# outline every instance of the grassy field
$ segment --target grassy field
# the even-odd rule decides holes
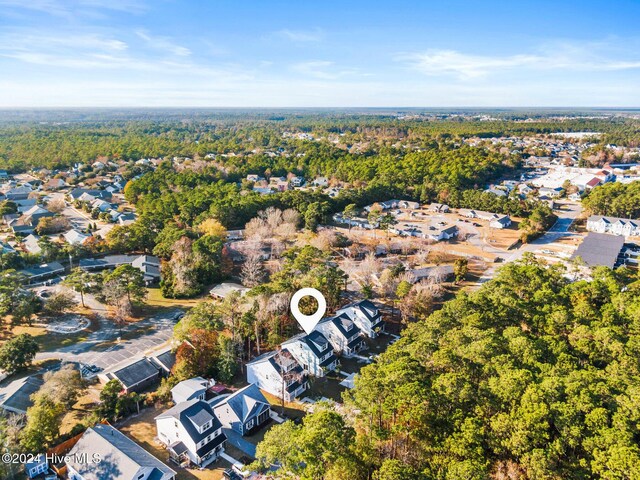
[[[194,299],[167,299],[162,296],[160,288],[147,288],[148,294],[145,302],[148,307],[165,308],[190,308],[204,301],[209,300],[212,298],[205,293]]]

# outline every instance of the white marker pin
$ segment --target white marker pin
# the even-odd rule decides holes
[[[291,297],[290,308],[293,315],[307,334],[311,333],[317,324],[324,315],[326,311],[326,301],[322,293],[316,289],[312,288],[304,288],[299,290]],[[299,303],[302,298],[308,296],[310,296],[316,299],[318,306],[317,312],[311,315],[306,315],[301,312],[299,308]]]

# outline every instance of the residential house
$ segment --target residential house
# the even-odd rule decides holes
[[[97,199],[102,199],[107,201],[111,199],[112,195],[109,191],[105,190],[92,189],[78,188],[74,188],[68,195],[72,201],[77,200],[92,202]]]
[[[215,298],[222,299],[226,298],[232,294],[237,292],[240,296],[244,296],[250,289],[241,285],[241,284],[230,282],[223,282],[213,287],[210,291],[210,295]]]
[[[6,199],[11,201],[27,199],[33,190],[30,186],[24,186],[12,188],[5,192]]]
[[[16,204],[18,213],[23,214],[29,210],[36,205],[37,205],[37,200],[34,198],[26,198],[28,199],[20,200],[16,200],[12,202]]]
[[[206,393],[209,387],[216,383],[212,379],[210,384],[209,380],[199,377],[195,377],[180,382],[174,387],[171,389],[172,399],[177,404],[195,399],[205,400]]]
[[[304,177],[298,176],[293,176],[290,181],[291,186],[294,187],[301,187],[305,184],[305,180]]]
[[[55,216],[55,214],[39,206],[35,205],[23,213],[23,216],[19,219],[19,223],[23,225],[28,225],[33,227],[37,226],[40,219],[42,218]]]
[[[256,174],[248,174],[246,178],[247,181],[257,183],[265,180],[264,177],[262,177]]]
[[[545,196],[551,198],[556,198],[561,196],[564,190],[562,187],[540,187],[538,190],[538,195],[541,196]]]
[[[437,203],[434,203],[430,204],[429,208],[432,212],[439,213],[448,213],[450,210],[449,206],[445,204]]]
[[[502,229],[510,226],[512,222],[508,215],[503,215],[495,214],[493,218],[490,220],[489,225],[492,228]]]
[[[591,232],[602,233],[606,233],[614,235],[631,236],[640,236],[640,221],[636,220],[615,217],[611,217],[592,215],[587,220],[587,230]]]
[[[11,253],[15,253],[15,250],[12,246],[7,243],[0,241],[0,253],[4,254]]]
[[[420,208],[420,203],[411,201],[403,200],[393,199],[369,205],[363,208],[369,213],[374,207],[374,206],[379,205],[382,210],[397,209],[410,209],[415,210]]]
[[[60,274],[64,273],[65,268],[60,262],[51,262],[24,269],[20,271],[27,279],[27,283],[36,283]]]
[[[153,385],[159,382],[162,374],[158,366],[147,357],[139,358],[128,359],[116,365],[107,371],[101,372],[98,376],[102,383],[106,383],[113,379],[118,380],[122,386],[124,393],[140,392]]]
[[[222,425],[207,402],[199,399],[194,399],[178,404],[156,417],[156,423],[158,438],[168,448],[171,459],[181,464],[188,462],[203,467],[216,460],[224,450],[226,437],[222,430]]]
[[[117,218],[117,223],[121,225],[128,225],[132,223],[136,220],[136,215],[133,213],[123,213]]]
[[[71,245],[83,245],[90,237],[91,239],[91,234],[86,234],[78,231],[73,229],[63,234],[63,236],[66,242]]]
[[[282,348],[286,348],[301,366],[305,372],[313,376],[318,377],[324,376],[327,371],[332,371],[336,369],[338,361],[334,353],[332,345],[324,335],[319,331],[315,330],[308,334],[300,334],[293,337],[282,343]]]
[[[329,341],[337,353],[347,356],[353,355],[360,351],[365,345],[362,338],[360,330],[347,314],[342,313],[335,316],[322,319],[314,329],[321,332]]]
[[[469,218],[475,218],[483,220],[490,221],[489,226],[493,228],[505,228],[511,225],[511,220],[509,216],[495,213],[477,210],[464,209],[460,209],[458,212],[460,215]]]
[[[112,426],[104,424],[99,424],[87,429],[65,458],[68,480],[174,480],[177,473]],[[93,459],[100,459],[99,463]]]
[[[229,395],[221,395],[212,400],[211,405],[216,416],[224,428],[229,428],[241,435],[247,435],[257,430],[269,420],[271,413],[271,406],[268,400],[264,396],[256,384],[251,384]]]
[[[25,414],[28,408],[32,406],[33,402],[30,397],[41,388],[45,381],[38,375],[32,375],[11,382],[0,388],[0,407],[6,412],[21,414]]]
[[[57,480],[58,476],[54,471],[50,469],[48,460],[46,454],[40,453],[33,458],[29,458],[29,461],[25,463],[24,468],[28,478],[30,479],[47,480]]]
[[[413,284],[426,280],[431,279],[435,281],[442,280],[448,280],[454,277],[453,265],[440,265],[438,266],[417,268],[407,271],[408,281]]]
[[[380,332],[384,332],[385,326],[380,309],[369,300],[363,300],[346,305],[338,310],[336,314],[346,314],[355,324],[361,331],[365,335],[371,338],[377,337]]]
[[[66,182],[61,178],[54,178],[45,183],[44,188],[47,190],[56,190],[67,187],[68,186]]]
[[[161,275],[160,264],[160,260],[158,257],[149,255],[140,255],[132,261],[131,265],[136,268],[142,271],[145,284],[148,286],[160,280]]]
[[[112,209],[112,204],[101,199],[95,199],[91,204],[92,211],[94,209],[96,209],[100,211],[100,212],[104,212],[109,210]]]
[[[329,183],[328,179],[325,177],[318,177],[313,180],[312,185],[318,187],[327,187]]]
[[[285,348],[278,351],[265,353],[246,364],[246,371],[248,383],[256,384],[259,388],[287,401],[291,401],[303,393],[308,387],[307,377],[304,373],[302,366],[297,362],[291,353]]]
[[[113,269],[121,265],[128,264],[133,266],[143,271],[145,283],[149,285],[159,280],[161,275],[160,268],[160,261],[158,257],[147,255],[108,255],[101,258],[86,258],[79,261],[80,268],[89,271],[96,271],[108,269]]]

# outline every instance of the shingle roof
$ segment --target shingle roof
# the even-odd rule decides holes
[[[190,400],[195,397],[192,395],[196,395],[207,390],[207,380],[201,377],[195,377],[190,379],[184,380],[180,382],[171,389],[171,392],[174,397],[178,396],[182,398]]]
[[[111,372],[111,374],[119,380],[126,388],[130,388],[154,376],[158,376],[159,372],[158,368],[150,362],[148,358],[143,358],[118,370]]]
[[[6,410],[18,413],[26,413],[26,410],[34,404],[30,397],[39,390],[44,383],[43,379],[39,376],[30,376],[19,380],[15,380],[0,390],[0,406]]]
[[[196,444],[222,426],[220,422],[215,415],[211,407],[207,402],[196,399],[179,403],[156,417],[156,419],[169,418],[174,418],[182,424],[190,437]],[[211,421],[211,427],[202,433],[197,430],[195,425],[201,426],[209,421]],[[227,438],[222,434],[222,441]],[[208,443],[205,447],[209,447]]]
[[[624,244],[624,237],[620,236],[590,232],[584,239],[572,256],[571,259],[579,257],[589,266],[605,266],[613,268],[622,249]]]
[[[173,478],[177,473],[116,429],[108,425],[99,424],[87,430],[69,453],[66,463],[81,475],[84,480],[136,480],[143,470],[147,471],[151,469],[150,477],[159,480],[167,480]],[[101,460],[98,464],[87,460],[75,461],[83,457],[86,453],[88,459],[93,459],[98,454]]]
[[[270,404],[255,384],[250,384],[225,398],[222,402],[217,404],[217,406],[228,405],[240,422],[244,423],[249,419],[258,415],[266,409],[270,408]]]

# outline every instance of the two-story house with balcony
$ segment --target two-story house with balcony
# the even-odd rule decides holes
[[[321,332],[329,341],[336,352],[346,356],[350,356],[356,354],[363,349],[365,345],[362,337],[362,332],[346,313],[342,313],[332,317],[327,317],[321,320],[314,329]]]
[[[316,377],[320,377],[324,376],[326,372],[335,370],[337,366],[338,362],[333,350],[333,346],[321,332],[316,330],[308,334],[300,334],[282,343],[282,347],[287,349],[301,366],[305,372]]]
[[[278,351],[265,353],[246,364],[247,378],[248,383],[253,383],[263,390],[287,401],[291,401],[303,393],[308,387],[307,377],[302,367],[296,360],[288,349],[284,348]]]
[[[640,236],[640,221],[636,220],[623,218],[592,215],[587,220],[587,230],[593,232],[624,236]]]
[[[226,437],[222,430],[222,426],[211,407],[206,401],[197,398],[178,404],[155,418],[157,430],[158,439],[167,446],[171,459],[180,464],[191,463],[203,467],[216,460],[224,448]]]
[[[380,309],[369,300],[363,300],[358,302],[352,303],[338,310],[338,314],[346,314],[356,325],[360,329],[362,333],[370,338],[375,338],[380,333],[384,331],[385,326]]]

